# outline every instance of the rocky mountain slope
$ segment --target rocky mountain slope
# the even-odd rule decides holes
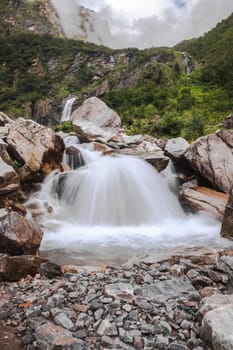
[[[232,110],[232,62],[231,58],[232,46],[232,16],[220,24],[202,38],[178,45],[174,48],[153,48],[140,51],[136,49],[112,50],[105,47],[59,37],[63,34],[58,22],[51,19],[48,9],[52,8],[47,1],[20,1],[12,0],[1,2],[0,43],[1,47],[0,68],[1,79],[0,86],[0,109],[13,117],[21,116],[34,119],[46,125],[59,124],[64,103],[70,97],[76,96],[74,107],[80,104],[86,98],[92,96],[100,97],[120,114],[123,124],[131,134],[140,132],[160,136],[174,136],[181,135],[191,140],[199,136],[216,130]]]

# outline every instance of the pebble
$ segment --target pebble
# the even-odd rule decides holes
[[[98,271],[79,270],[49,279],[47,277],[38,275],[34,278],[28,277],[18,283],[0,283],[0,326],[12,325],[21,337],[24,350],[31,350],[55,348],[70,350],[107,350],[111,349],[140,350],[166,349],[173,350],[203,350],[203,343],[200,337],[201,317],[197,317],[198,311],[202,306],[201,300],[214,294],[227,294],[227,283],[233,265],[231,257],[222,257],[219,261],[206,265],[193,264],[190,259],[180,258],[177,264],[167,262],[151,264],[145,262],[134,264],[129,268],[108,266],[105,271]]]

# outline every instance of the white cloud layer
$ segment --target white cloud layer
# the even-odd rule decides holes
[[[82,5],[95,11],[99,14],[101,18],[107,21],[112,35],[111,46],[117,48],[129,47],[130,46],[142,48],[154,46],[172,46],[180,41],[194,37],[198,37],[212,28],[220,21],[230,15],[233,11],[233,0],[51,0],[55,3],[61,4],[64,9],[64,13],[68,11],[74,12],[68,7],[74,4]]]
[[[154,46],[173,45],[182,40],[199,36],[209,30],[224,18],[230,15],[233,11],[233,0],[80,0],[80,4],[90,8],[101,14],[109,23],[110,30],[114,38],[115,47],[121,47],[136,46],[140,48]]]

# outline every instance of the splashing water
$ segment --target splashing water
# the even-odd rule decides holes
[[[76,170],[60,174],[52,173],[43,184],[41,192],[36,196],[39,202],[53,208],[52,213],[46,213],[42,218],[45,234],[42,244],[42,251],[51,258],[57,261],[57,255],[64,256],[60,260],[64,263],[78,263],[108,260],[117,260],[126,258],[136,252],[148,249],[165,249],[177,246],[210,245],[218,245],[226,241],[219,238],[220,223],[215,219],[203,214],[191,215],[184,212],[177,198],[169,187],[168,170],[162,174],[158,174],[151,165],[140,159],[130,156],[110,157],[86,150],[82,154],[85,160],[86,165]]]

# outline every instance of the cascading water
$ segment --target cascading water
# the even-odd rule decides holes
[[[70,118],[72,111],[72,107],[74,103],[76,100],[76,98],[74,97],[67,99],[64,105],[64,106],[61,118],[61,122],[68,121],[70,120]]]
[[[219,235],[220,223],[204,214],[194,215],[184,213],[179,201],[169,188],[168,183],[168,171],[158,174],[151,165],[140,159],[130,156],[103,156],[98,152],[92,152],[87,149],[81,149],[85,165],[75,170],[59,174],[53,173],[48,177],[37,195],[37,199],[45,209],[45,213],[42,218],[45,234],[41,249],[44,255],[62,263],[89,263],[105,261],[117,261],[128,257],[135,252],[151,249],[166,249],[180,245],[188,246],[193,245],[214,244],[220,240]],[[47,207],[53,209],[48,212]]]

